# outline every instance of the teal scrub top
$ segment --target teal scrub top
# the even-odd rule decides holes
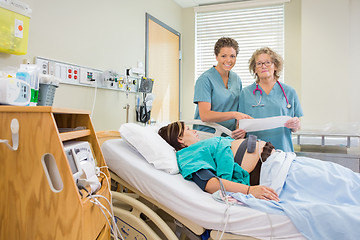
[[[211,110],[214,111],[219,112],[238,111],[239,97],[240,93],[242,89],[242,83],[240,77],[234,72],[230,71],[229,73],[228,88],[226,88],[222,79],[218,71],[213,67],[212,67],[201,75],[196,82],[194,92],[194,97],[193,101],[196,105],[195,119],[200,119],[199,111],[197,103],[200,102],[209,102],[211,105]],[[236,129],[236,120],[232,119],[227,121],[219,122],[218,123],[232,131]],[[195,129],[208,132],[214,132],[210,128],[202,126],[197,126],[193,128]]]
[[[234,162],[233,153],[231,149],[231,143],[234,139],[227,137],[215,137],[200,141],[176,152],[177,159],[180,172],[185,179],[192,180],[192,174],[202,169],[208,169],[213,171],[215,175],[223,179],[244,184],[249,185],[249,173],[243,169],[240,165]]]
[[[262,96],[260,104],[264,104],[264,106],[258,106],[254,107],[253,105],[257,105],[260,99],[260,92],[256,90],[256,95],[252,94],[256,87],[256,83],[253,84],[244,88],[240,94],[239,105],[239,112],[247,114],[254,118],[262,118],[278,116],[282,116],[299,117],[303,116],[302,108],[298,97],[295,90],[288,85],[281,83],[289,102],[291,105],[290,109],[287,108],[287,103],[280,85],[276,83],[270,93],[267,95],[263,89],[259,86],[262,91]],[[264,141],[270,142],[274,145],[276,149],[280,149],[286,152],[293,152],[294,150],[291,137],[291,130],[285,127],[278,128],[261,131],[251,132],[247,133],[249,134],[255,135],[260,139]]]

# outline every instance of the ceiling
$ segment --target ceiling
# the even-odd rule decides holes
[[[183,8],[193,7],[198,6],[214,4],[225,3],[234,2],[247,1],[245,0],[174,0],[177,4]]]

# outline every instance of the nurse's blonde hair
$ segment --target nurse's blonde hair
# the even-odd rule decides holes
[[[266,54],[270,56],[271,60],[274,64],[277,69],[274,72],[274,76],[276,80],[278,80],[280,76],[280,74],[283,68],[283,58],[278,54],[274,51],[268,47],[264,47],[264,48],[257,49],[249,60],[249,70],[251,74],[252,75],[253,75],[256,80],[257,84],[260,81],[258,76],[256,73],[256,57],[262,54]]]

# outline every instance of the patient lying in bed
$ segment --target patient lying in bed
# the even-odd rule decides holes
[[[360,174],[336,164],[309,158],[298,157],[293,153],[287,153],[273,149],[271,145],[258,140],[253,147],[248,146],[244,154],[240,153],[244,147],[239,147],[244,140],[234,140],[230,138],[218,137],[206,140],[200,141],[196,133],[185,126],[183,122],[174,122],[160,129],[158,134],[177,150],[176,154],[180,172],[184,178],[192,180],[207,192],[213,193],[220,189],[220,180],[230,195],[251,207],[270,213],[283,214],[288,215],[300,232],[310,239],[360,239],[360,232],[356,229],[360,222]],[[253,185],[250,179],[254,171],[259,171],[256,166],[261,167],[260,185]],[[241,163],[237,159],[236,155],[243,155]],[[266,154],[262,154],[265,148]]]
[[[260,170],[261,164],[271,153],[274,149],[271,143],[266,143],[262,141],[249,142],[243,139],[235,140],[231,138],[216,137],[200,141],[200,140],[195,130],[191,130],[182,122],[174,122],[164,127],[159,130],[159,135],[177,150],[177,158],[180,171],[185,179],[192,180],[204,190],[210,193],[212,193],[220,189],[220,185],[219,180],[215,177],[219,177],[227,190],[233,192],[249,193],[258,198],[279,201],[278,196],[273,189],[266,186],[259,186]],[[264,148],[267,150],[262,154]]]

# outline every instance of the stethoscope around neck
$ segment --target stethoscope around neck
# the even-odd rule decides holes
[[[259,87],[259,84],[256,84],[256,88],[253,91],[254,96],[256,103],[255,105],[252,105],[252,107],[262,107],[265,105],[261,103],[262,97],[262,91]],[[278,80],[277,82],[282,90],[282,91],[287,103],[286,107],[289,109],[291,108],[291,104],[289,104],[289,102],[285,92],[282,86]],[[256,101],[256,91],[259,91],[260,92],[260,96],[259,101]]]

